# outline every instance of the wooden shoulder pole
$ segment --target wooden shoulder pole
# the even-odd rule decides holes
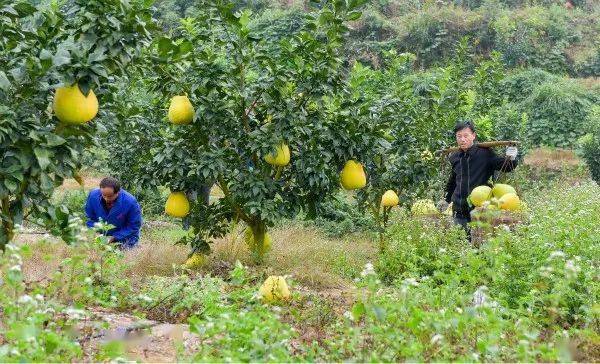
[[[503,146],[515,146],[521,143],[517,141],[488,141],[490,142],[486,142],[476,143],[477,146],[485,148],[489,148]],[[438,154],[447,154],[460,150],[460,148],[458,147],[450,147],[445,149],[437,151],[435,152]]]

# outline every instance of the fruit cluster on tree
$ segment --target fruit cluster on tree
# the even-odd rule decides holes
[[[43,224],[66,239],[72,238],[69,227],[69,213],[65,206],[51,206],[49,199],[55,187],[59,186],[65,178],[77,177],[77,171],[81,166],[81,155],[84,147],[90,145],[95,126],[86,124],[98,114],[99,102],[96,93],[100,96],[100,110],[111,103],[110,96],[104,93],[110,83],[123,74],[125,69],[149,40],[153,24],[149,8],[141,1],[76,0],[64,2],[52,2],[33,6],[27,1],[0,1],[0,213],[2,224],[0,231],[0,248],[13,238],[13,228],[25,219]]]
[[[250,11],[234,11],[232,3],[225,1],[206,1],[204,14],[184,20],[175,32],[156,40],[145,63],[140,68],[144,86],[162,102],[154,109],[139,111],[144,118],[150,119],[160,130],[160,134],[147,149],[146,154],[152,160],[138,175],[154,184],[167,186],[172,191],[165,208],[173,217],[184,217],[191,227],[190,234],[182,241],[191,244],[195,252],[208,252],[211,239],[224,235],[232,222],[242,221],[248,228],[246,239],[256,260],[260,260],[269,247],[267,228],[280,219],[293,216],[303,210],[316,215],[320,203],[340,187],[340,170],[347,161],[361,158],[364,150],[380,141],[379,124],[360,98],[350,94],[341,53],[347,20],[358,18],[360,1],[336,1],[319,3],[319,10],[307,14],[307,24],[296,33],[273,43],[248,28]],[[225,196],[207,205],[198,191],[215,184]]]

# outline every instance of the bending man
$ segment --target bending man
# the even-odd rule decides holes
[[[101,220],[114,226],[115,227],[105,232],[109,237],[109,242],[118,244],[122,248],[131,248],[137,245],[139,237],[142,220],[140,207],[135,197],[120,187],[120,183],[117,179],[110,177],[105,177],[100,183],[100,188],[93,189],[89,194],[85,206],[85,210],[87,217],[86,225],[90,228],[97,222]]]

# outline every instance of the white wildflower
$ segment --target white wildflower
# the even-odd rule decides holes
[[[92,284],[92,279],[91,277],[87,277],[84,279],[84,283],[87,284]]]
[[[38,301],[43,302],[44,300],[44,296],[40,294],[36,294],[35,299]]]
[[[354,319],[354,318],[351,312],[347,311],[345,311],[343,315],[343,316],[351,321],[355,320]]]
[[[404,280],[404,284],[406,284],[408,286],[415,286],[415,287],[419,285],[418,281],[416,279],[412,278],[408,278]]]
[[[18,254],[14,253],[10,255],[10,258],[18,264],[22,264],[22,257]]]
[[[573,275],[575,275],[579,272],[581,268],[577,265],[575,264],[574,260],[567,260],[565,263],[565,269],[570,273]]]
[[[9,268],[9,271],[12,272],[21,272],[21,265],[17,265],[19,264],[15,265]]]
[[[153,301],[154,300],[150,297],[146,295],[143,295],[143,294],[138,296],[138,299],[147,303],[149,303]]]
[[[19,249],[16,245],[9,243],[10,244],[6,244],[5,247],[7,251],[12,252],[18,251]]]
[[[361,273],[361,277],[365,277],[369,275],[374,275],[375,273],[374,267],[373,267],[372,263],[368,262],[369,263],[366,263],[365,267]]]
[[[431,341],[430,339],[431,344],[435,344],[441,342],[443,338],[443,335],[439,334],[436,334],[432,336]]]
[[[23,295],[19,297],[17,302],[21,304],[31,303],[34,302],[33,298],[31,296],[27,295]]]
[[[472,303],[473,307],[480,307],[485,305],[488,300],[488,296],[487,294],[488,288],[484,285],[479,287],[478,288],[473,294]]]
[[[565,253],[559,250],[555,251],[554,251],[550,254],[549,259],[557,258],[561,258],[565,257]]]
[[[68,308],[64,310],[65,314],[71,319],[79,320],[85,318],[86,314],[84,310],[78,309],[71,307]]]

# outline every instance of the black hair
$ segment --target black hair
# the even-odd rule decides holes
[[[456,134],[457,132],[462,130],[468,128],[474,133],[475,133],[475,128],[474,124],[470,121],[466,120],[468,121],[458,121],[454,128],[454,133]]]
[[[120,190],[120,181],[113,177],[106,177],[101,180],[100,184],[100,188],[104,188],[109,187],[113,188],[114,192],[114,193],[118,193]]]

